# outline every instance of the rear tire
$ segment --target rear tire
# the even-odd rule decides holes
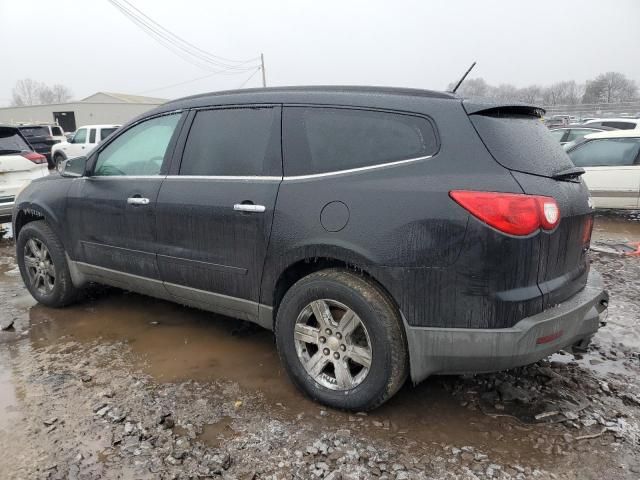
[[[334,408],[358,411],[369,410],[377,407],[394,395],[406,380],[408,372],[408,356],[404,331],[399,313],[385,291],[374,282],[360,275],[339,269],[330,269],[314,273],[300,280],[290,288],[281,302],[276,319],[275,334],[279,355],[292,381],[311,398]]]
[[[23,281],[31,294],[38,302],[51,307],[62,307],[74,302],[79,297],[79,291],[72,283],[64,248],[58,238],[44,220],[29,222],[20,230],[16,246],[18,264]]]

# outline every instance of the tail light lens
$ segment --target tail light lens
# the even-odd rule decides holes
[[[25,158],[33,162],[34,163],[39,164],[46,163],[46,157],[38,153],[34,152],[23,152],[21,155]]]
[[[504,233],[519,236],[526,236],[541,228],[545,230],[553,230],[560,221],[560,212],[556,201],[551,197],[509,193],[457,190],[449,192],[450,197],[473,215],[485,223]]]

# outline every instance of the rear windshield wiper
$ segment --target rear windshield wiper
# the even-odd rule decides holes
[[[585,171],[583,168],[574,166],[560,171],[553,174],[552,177],[554,179],[561,180],[577,178],[585,173]]]

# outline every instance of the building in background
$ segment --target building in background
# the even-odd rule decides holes
[[[58,123],[65,132],[73,132],[80,126],[92,124],[123,124],[142,113],[166,102],[166,99],[107,92],[98,92],[90,96],[78,101],[55,104],[0,108],[0,124],[49,123]]]

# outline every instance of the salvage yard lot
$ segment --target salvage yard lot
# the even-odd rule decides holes
[[[488,375],[431,378],[415,388],[409,385],[384,406],[368,414],[351,414],[327,409],[306,399],[292,386],[280,366],[271,333],[242,322],[111,289],[93,290],[89,299],[71,308],[57,311],[35,304],[24,288],[16,266],[12,239],[0,243],[0,325],[7,329],[0,332],[0,468],[2,478],[304,478],[568,478],[638,478],[640,474],[640,335],[636,323],[640,315],[640,258],[593,251],[593,263],[603,275],[611,297],[607,328],[600,329],[590,350],[581,357],[561,353],[529,367]],[[624,216],[597,216],[593,242],[640,241],[640,216],[632,214]]]

